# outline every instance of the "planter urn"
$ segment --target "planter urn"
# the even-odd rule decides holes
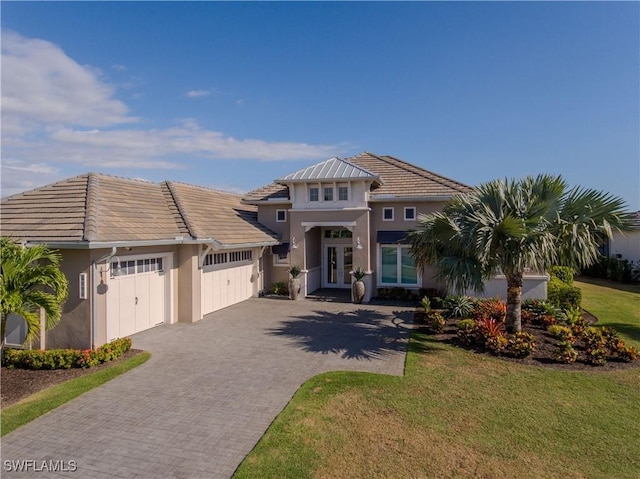
[[[289,298],[292,300],[297,300],[300,292],[301,287],[300,280],[299,278],[290,278],[288,284]]]
[[[365,286],[364,281],[358,280],[353,283],[352,288],[353,302],[360,305],[363,301],[365,294]]]

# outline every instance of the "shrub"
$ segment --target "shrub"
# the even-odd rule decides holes
[[[471,317],[476,320],[484,318],[494,319],[497,321],[504,321],[506,317],[506,303],[498,298],[489,298],[487,299],[481,299],[476,302],[471,313]]]
[[[587,349],[595,349],[604,348],[606,344],[604,338],[600,329],[593,327],[587,327],[584,331],[582,335],[582,339],[584,342]]]
[[[625,362],[629,362],[640,359],[640,353],[635,347],[631,346],[630,347],[626,347],[620,350],[616,353],[619,358]]]
[[[483,346],[489,348],[489,343],[492,337],[493,338],[504,334],[504,323],[491,318],[483,318],[475,321],[474,335],[478,343]]]
[[[624,343],[621,340],[616,330],[610,327],[605,326],[600,329],[601,335],[606,346],[612,353],[620,348],[620,342],[624,347]]]
[[[286,295],[288,294],[288,290],[287,286],[285,282],[276,282],[272,284],[270,292],[275,295],[282,296],[282,295]]]
[[[574,335],[578,339],[582,339],[585,332],[589,326],[588,322],[583,318],[581,317],[569,325]]]
[[[581,305],[581,290],[577,287],[566,284],[553,276],[548,283],[547,287],[548,291],[548,299],[550,303],[560,308],[565,309],[580,307]]]
[[[485,341],[485,345],[489,351],[495,354],[500,354],[505,351],[509,343],[508,338],[504,334],[500,333],[499,334],[487,337]]]
[[[79,368],[92,367],[104,362],[117,359],[131,349],[132,342],[130,338],[117,339],[94,350],[57,349],[47,350],[31,350],[3,349],[2,364],[9,368],[16,368],[40,370]]]
[[[583,313],[581,308],[577,307],[573,307],[568,309],[565,311],[565,317],[568,324],[571,325],[575,324],[575,323],[583,318]]]
[[[476,325],[475,321],[471,319],[464,319],[456,322],[457,332],[457,336],[462,343],[466,345],[471,345],[475,343],[476,339],[474,332]]]
[[[377,298],[382,299],[405,301],[410,301],[417,300],[418,296],[416,292],[400,287],[392,287],[388,288],[378,288]]]
[[[556,316],[552,315],[545,314],[536,319],[538,319],[538,323],[544,327],[544,328],[548,328],[551,326],[556,324]]]
[[[625,283],[637,282],[639,278],[637,276],[637,268],[639,267],[629,260],[611,257],[602,257],[599,261],[590,267],[581,272],[586,276],[595,277]]]
[[[556,349],[554,351],[554,357],[559,361],[567,364],[572,363],[576,361],[578,357],[578,352],[574,348],[571,342],[567,340],[559,342]]]
[[[596,347],[592,348],[588,347],[585,351],[585,357],[587,362],[592,365],[604,365],[606,362],[607,354],[607,350],[603,347]]]
[[[536,315],[531,311],[530,310],[522,309],[521,312],[521,319],[522,323],[528,324],[532,324],[534,323],[536,319]]]
[[[572,331],[570,327],[558,325],[550,325],[547,329],[552,336],[560,341],[564,342],[568,342],[572,343],[575,339]]]
[[[469,318],[474,306],[473,301],[469,296],[449,296],[443,301],[444,316],[450,318]]]
[[[516,332],[509,340],[506,349],[509,355],[518,358],[524,358],[529,356],[536,350],[537,346],[534,336],[532,334],[525,332]]]
[[[549,323],[546,325],[555,324],[549,319],[542,321],[543,316],[551,316],[555,318],[562,316],[562,311],[548,301],[540,300],[533,300],[529,299],[524,301],[522,305],[522,309],[533,324],[542,324]]]
[[[427,312],[431,310],[431,302],[429,298],[430,297],[424,296],[421,301],[421,304],[425,312]]]
[[[552,266],[547,271],[552,278],[556,278],[568,285],[573,285],[574,281],[574,272],[572,268],[567,266]]]
[[[444,318],[440,312],[433,310],[431,310],[426,313],[425,318],[428,327],[435,333],[443,333],[446,322]]]

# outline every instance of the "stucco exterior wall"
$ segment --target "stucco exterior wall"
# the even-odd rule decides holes
[[[60,250],[62,258],[60,266],[61,270],[65,275],[69,283],[69,296],[63,307],[63,315],[58,325],[47,332],[45,345],[46,349],[63,348],[70,348],[86,349],[91,348],[91,319],[90,252],[86,250]],[[87,299],[80,299],[79,294],[79,273],[87,273]]]
[[[522,299],[540,299],[547,300],[547,284],[549,279],[549,275],[525,275],[523,279],[523,284]],[[507,284],[504,275],[498,275],[493,279],[486,282],[484,290],[481,294],[471,290],[466,291],[465,294],[469,296],[484,298],[493,298],[497,297],[506,300],[507,294]]]
[[[422,214],[427,214],[442,210],[445,202],[430,202],[420,201],[390,202],[371,202],[371,238],[370,245],[371,255],[372,283],[374,288],[381,287],[378,283],[380,265],[378,255],[377,231],[410,231],[417,227],[417,218]],[[444,289],[443,285],[434,279],[433,272],[433,268],[427,267],[422,271],[421,278],[421,285],[415,287]],[[404,219],[404,207],[416,207],[416,220],[408,221]],[[394,208],[394,217],[393,221],[387,221],[383,220],[383,209],[389,207]]]
[[[610,241],[609,252],[610,257],[616,257],[620,254],[620,258],[636,262],[640,261],[640,230],[635,230],[622,233],[616,231],[613,234],[613,239]]]
[[[288,237],[290,221],[288,209],[292,208],[290,204],[279,204],[277,205],[260,205],[258,208],[258,221],[263,225],[270,229],[278,235],[282,241],[288,241],[289,235]],[[287,210],[287,222],[276,222],[276,214],[277,210]]]

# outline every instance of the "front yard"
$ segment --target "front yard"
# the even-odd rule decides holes
[[[320,375],[305,383],[239,468],[235,477],[345,477],[399,477],[582,478],[636,478],[640,467],[640,367],[610,372],[599,370],[573,372],[523,365],[477,354],[438,341],[429,335],[413,333],[404,376],[400,378],[364,373],[337,372]],[[615,325],[624,340],[638,345],[640,326],[639,292],[603,285],[581,283],[584,307],[600,318],[599,324]]]

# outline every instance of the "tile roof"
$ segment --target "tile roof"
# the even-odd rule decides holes
[[[88,173],[3,199],[0,206],[0,231],[2,235],[35,242],[75,242],[86,243],[97,242],[174,240],[178,237],[189,239],[214,239],[224,245],[275,242],[275,234],[258,224],[255,208],[242,204],[238,195],[190,185],[170,182],[154,183],[93,173]]]
[[[378,176],[363,168],[340,158],[335,157],[330,159],[316,164],[287,175],[277,180],[278,183],[284,183],[293,181],[318,180],[333,180],[364,179],[379,180]]]
[[[278,241],[277,235],[258,222],[256,208],[242,203],[242,196],[199,186],[175,182],[164,182],[172,193],[182,217],[186,220],[188,228],[193,237],[200,239],[214,238],[218,242],[226,246],[257,243],[274,243]]]
[[[390,156],[380,156],[368,152],[364,152],[358,155],[342,160],[334,158],[298,171],[264,187],[255,190],[245,195],[244,201],[249,203],[274,199],[288,199],[288,188],[277,183],[281,181],[294,180],[302,181],[307,179],[311,180],[330,179],[321,177],[323,165],[328,163],[335,164],[336,160],[359,169],[374,177],[379,177],[381,182],[374,183],[370,196],[373,199],[381,199],[386,196],[393,197],[446,197],[461,193],[469,193],[472,187]]]
[[[367,152],[352,157],[346,159],[350,162],[374,172],[383,179],[384,184],[371,192],[370,197],[377,198],[389,195],[397,197],[434,196],[450,196],[462,193],[470,193],[472,187],[390,156],[380,156]]]

